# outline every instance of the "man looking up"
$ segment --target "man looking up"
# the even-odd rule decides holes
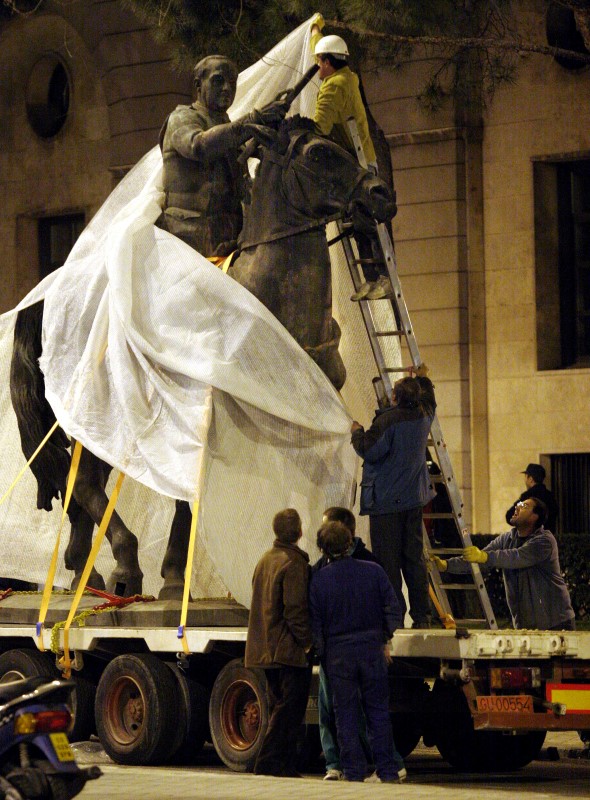
[[[242,204],[244,185],[242,171],[238,163],[238,149],[251,135],[247,124],[278,125],[286,114],[287,106],[279,101],[271,103],[260,110],[255,110],[238,121],[230,122],[227,112],[235,97],[238,72],[236,65],[230,59],[214,54],[199,61],[194,69],[195,100],[190,106],[180,105],[167,118],[160,134],[164,171],[165,209],[156,224],[182,239],[204,256],[227,255],[233,250],[242,225]]]
[[[557,503],[553,494],[544,484],[546,472],[542,465],[533,463],[529,463],[524,471],[526,490],[519,496],[519,501],[523,501],[531,497],[539,499],[544,503],[547,509],[547,515],[545,523],[545,527],[554,534],[556,533]],[[505,516],[506,522],[511,523],[518,500],[507,511]]]
[[[549,630],[575,630],[574,614],[568,590],[561,573],[557,543],[553,535],[543,525],[547,511],[543,502],[532,497],[517,503],[511,521],[514,526],[510,532],[499,535],[482,550],[474,546],[465,548],[462,557],[451,558],[447,561],[433,557],[439,571],[458,574],[470,571],[469,563],[478,563],[486,568],[502,568],[507,602],[512,618],[514,628]]]
[[[274,544],[260,559],[255,569],[252,582],[252,596],[245,654],[245,666],[264,668],[268,684],[271,713],[266,733],[254,765],[254,773],[282,777],[299,777],[295,765],[297,755],[296,740],[306,709],[311,678],[311,668],[308,664],[307,655],[312,643],[308,604],[309,556],[296,545],[302,536],[301,519],[295,509],[284,509],[273,518]]]
[[[427,441],[436,405],[432,383],[427,377],[415,378],[406,377],[396,382],[393,388],[392,406],[377,410],[371,426],[367,431],[355,420],[351,427],[351,443],[357,454],[364,459],[361,489],[361,515],[369,515],[371,550],[383,566],[394,588],[399,605],[405,613],[406,605],[402,590],[402,573],[408,589],[410,612],[414,627],[430,627],[430,612],[427,569],[423,551],[422,508],[435,495],[431,485],[425,458]]]

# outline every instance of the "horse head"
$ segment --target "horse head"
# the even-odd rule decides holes
[[[277,134],[263,137],[263,160],[268,159],[282,166],[282,194],[290,206],[307,218],[322,218],[344,213],[359,212],[380,222],[388,221],[395,213],[395,203],[393,195],[388,186],[370,171],[363,169],[354,157],[334,142],[315,133],[313,120],[297,116],[285,120]]]

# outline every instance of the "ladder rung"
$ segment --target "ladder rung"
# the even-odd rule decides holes
[[[459,584],[453,584],[445,583],[440,586],[446,591],[451,590],[475,590],[477,589],[476,585],[471,583]]]
[[[397,373],[406,372],[408,368],[400,367],[396,368],[392,367],[388,367],[383,370],[387,373]]]
[[[450,519],[454,520],[456,518],[452,512],[439,512],[431,513],[423,512],[423,519],[430,519],[434,520],[439,519]]]
[[[430,473],[429,478],[432,483],[439,483],[446,484],[446,480],[443,474],[442,473],[439,475],[435,475],[431,474]]]
[[[471,624],[487,624],[486,618],[471,618],[459,619],[455,618],[455,621],[459,627],[465,627]]]
[[[461,555],[464,548],[446,548],[438,546],[434,548],[429,548],[429,553],[432,554],[439,554],[439,553],[447,555]]]
[[[394,330],[390,331],[375,331],[374,334],[377,337],[386,337],[391,336],[395,337],[396,336],[400,337],[404,335],[405,334],[401,331]]]
[[[376,265],[383,264],[383,259],[367,258],[355,258],[353,261],[354,264],[359,265]]]

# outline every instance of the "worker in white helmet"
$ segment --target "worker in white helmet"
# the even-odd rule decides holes
[[[324,21],[321,15],[317,14],[312,23],[310,44],[319,66],[318,75],[322,82],[317,97],[314,118],[317,132],[329,137],[346,149],[355,154],[355,149],[347,124],[349,118],[354,116],[365,158],[370,169],[377,173],[377,161],[374,146],[370,136],[366,112],[359,89],[359,78],[348,66],[349,53],[345,40],[335,35],[322,36]],[[368,237],[358,231],[356,237],[359,248],[365,282],[350,298],[355,301],[366,299],[379,299],[391,296],[393,290],[384,264],[374,257],[376,253]]]

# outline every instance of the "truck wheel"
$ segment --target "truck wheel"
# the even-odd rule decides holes
[[[0,684],[25,678],[45,675],[51,678],[58,677],[60,673],[55,664],[54,657],[50,654],[31,649],[18,649],[4,652],[0,657]],[[73,726],[67,737],[72,741],[86,741],[94,731],[94,697],[96,688],[92,682],[80,675],[73,673],[72,678],[76,685],[72,692],[69,704],[73,718]]]
[[[209,700],[209,691],[201,684],[194,680],[175,665],[170,665],[179,687],[181,701],[178,706],[179,718],[177,726],[178,734],[170,758],[176,764],[190,764],[195,762],[196,757],[201,751],[209,736],[209,722],[208,718]]]
[[[54,678],[58,675],[53,656],[33,649],[14,649],[0,655],[0,684],[43,675]]]
[[[235,659],[227,664],[219,673],[213,686],[209,707],[209,719],[212,742],[221,760],[229,767],[238,772],[251,771],[268,725],[269,713],[266,680],[263,670],[245,668],[242,659]]]
[[[109,663],[103,672],[97,688],[95,706],[96,725],[99,738],[106,752],[116,763],[130,765],[143,765],[163,763],[170,754],[175,743],[180,701],[178,685],[169,666],[151,654],[119,655]]]
[[[422,735],[422,728],[417,716],[409,713],[401,712],[392,712],[390,715],[394,741],[397,750],[404,759],[413,752],[419,741]]]
[[[464,696],[460,689],[445,684],[441,681],[436,681],[432,691],[435,711],[435,719],[433,731],[436,746],[442,757],[458,770],[472,772],[501,772],[512,771],[524,767],[538,755],[545,739],[546,731],[533,731],[514,735],[500,731],[476,731]]]

